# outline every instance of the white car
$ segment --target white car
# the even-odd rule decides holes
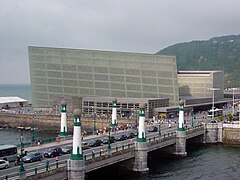
[[[4,160],[0,160],[0,169],[7,168],[9,167],[9,162]]]

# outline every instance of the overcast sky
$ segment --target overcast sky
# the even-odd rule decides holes
[[[240,34],[240,0],[135,0],[42,0],[1,0],[0,11],[0,84],[30,84],[28,53],[27,47],[30,45],[43,46],[107,50],[137,52],[155,53],[160,50],[171,45],[182,42],[187,42],[193,40],[206,40],[213,37],[235,34]]]

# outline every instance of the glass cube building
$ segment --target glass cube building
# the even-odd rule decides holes
[[[222,71],[179,71],[178,74],[179,94],[180,98],[189,97],[212,97],[213,95],[211,88],[217,88],[220,90],[216,90],[214,93],[215,98],[219,99],[223,99],[224,95],[223,96],[224,88],[224,72]]]
[[[118,52],[94,50],[76,49],[60,48],[28,46],[30,72],[32,91],[32,102],[34,107],[53,107],[53,98],[58,97],[72,96],[83,97],[100,96],[98,97],[141,98],[169,98],[169,106],[177,105],[179,98],[177,72],[176,57],[174,56],[157,55],[142,53]]]

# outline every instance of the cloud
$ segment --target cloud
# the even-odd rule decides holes
[[[34,1],[28,0],[2,0],[0,8],[0,61],[5,65],[0,67],[0,72],[5,75],[9,70],[13,68],[18,72],[18,76],[9,74],[7,79],[1,79],[0,84],[7,83],[30,83],[27,46],[29,45],[96,49],[108,50],[142,52],[154,53],[170,45],[180,42],[203,39],[208,39],[212,37],[233,34],[239,34],[240,30],[240,15],[239,10],[240,4],[240,0],[222,0],[221,3],[217,0],[204,0],[200,1],[188,0],[123,0],[119,1],[105,0],[99,1],[95,0],[82,1],[84,0],[38,0]]]

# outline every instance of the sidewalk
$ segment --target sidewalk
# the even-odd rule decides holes
[[[69,144],[73,143],[72,142],[72,136],[70,136],[66,137],[67,140],[63,140],[66,138],[65,137],[61,137],[60,140],[60,142],[55,142],[49,143],[38,145],[36,145],[29,147],[24,148],[24,150],[28,152],[41,150],[42,149],[48,149],[53,147],[62,146]],[[82,142],[93,138],[101,138],[105,136],[108,136],[108,132],[107,134],[96,135],[92,135],[84,136]],[[124,132],[128,132],[129,130],[128,128],[128,130],[119,130],[115,132],[117,133]],[[116,133],[112,133],[110,134],[114,134]],[[131,130],[132,130],[134,129],[130,129]]]
[[[55,142],[49,143],[38,145],[36,145],[29,147],[24,148],[25,151],[29,152],[33,151],[37,151],[41,149],[48,149],[52,147],[62,146],[72,143],[72,138],[70,139],[68,138],[72,136],[68,136],[67,138],[66,136],[67,140],[64,140],[64,137],[62,137],[60,138],[60,142]],[[96,135],[88,135],[90,136],[85,136],[82,141],[83,141],[93,138],[100,137]]]

